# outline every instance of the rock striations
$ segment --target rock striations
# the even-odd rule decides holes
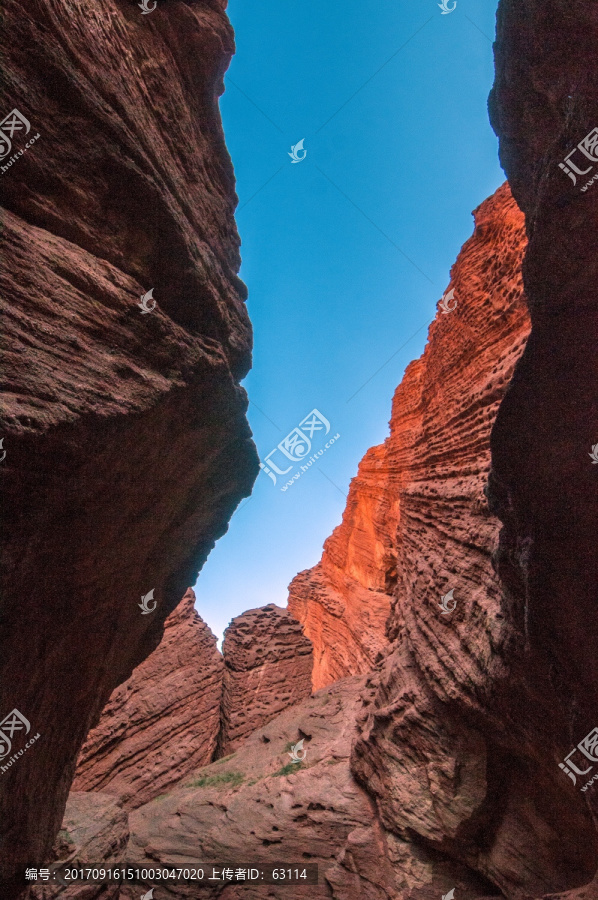
[[[216,639],[194,609],[195,594],[190,588],[177,608],[166,621],[164,635],[158,648],[134,671],[129,679],[115,690],[81,750],[72,787],[74,792],[91,791],[114,795],[129,809],[141,806],[181,780],[189,772],[237,749],[253,731],[311,693],[312,651],[299,623],[274,604],[246,612],[234,619],[225,632],[222,657],[216,646]]]
[[[182,601],[165,622],[164,636],[159,646],[112,695],[97,726],[89,734],[80,754],[72,787],[73,791],[98,791],[116,795],[126,807],[134,808],[149,801],[193,770],[212,761],[220,728],[220,712],[224,664],[216,645],[216,639],[194,609],[195,595],[190,588]]]
[[[394,537],[398,514],[397,474],[390,465],[388,443],[370,449],[360,464],[358,474],[352,481],[342,523],[326,541],[321,562],[311,569],[299,573],[289,585],[288,610],[301,622],[314,647],[313,685],[316,690],[346,676],[366,673],[372,668],[377,656],[387,645],[385,627],[396,577],[396,550]]]
[[[247,399],[238,383],[250,366],[251,332],[244,301],[247,292],[238,277],[239,241],[233,216],[236,200],[232,167],[224,142],[218,107],[223,75],[233,51],[233,35],[221,1],[164,3],[145,17],[136,3],[119,0],[6,0],[1,13],[7,41],[3,50],[2,118],[15,108],[31,125],[32,147],[21,130],[12,135],[15,158],[3,173],[2,250],[3,439],[2,628],[0,651],[0,721],[15,708],[40,736],[2,775],[0,809],[1,896],[12,898],[27,866],[42,864],[60,825],[79,749],[111,694],[159,643],[165,619],[178,603],[241,499],[249,493],[259,465],[245,416]],[[152,589],[158,606],[145,616],[137,604]],[[157,306],[144,315],[139,298],[151,289]],[[12,753],[26,745],[15,735]]]
[[[304,635],[301,625],[284,610],[272,604],[248,611],[232,620],[224,635],[223,650],[225,665],[222,710],[222,728],[219,741],[219,755],[224,756],[236,750],[249,735],[287,707],[299,702],[310,695],[313,659],[311,642]]]
[[[386,621],[393,605],[391,636],[395,638],[403,620],[396,594],[419,610],[423,603],[436,619],[439,599],[451,589],[460,608],[454,619],[462,618],[465,608],[480,608],[481,621],[492,619],[499,594],[490,559],[499,524],[489,513],[483,491],[490,465],[489,434],[514,365],[525,344],[528,329],[520,269],[525,240],[523,218],[505,185],[475,211],[475,233],[463,248],[451,273],[452,312],[440,312],[430,329],[428,345],[422,357],[409,365],[394,398],[388,439],[367,452],[351,485],[343,522],[326,542],[322,561],[313,569],[299,574],[290,585],[289,609],[303,624],[314,645],[314,687],[320,687],[340,677],[370,670],[378,653],[387,647]]]
[[[508,492],[499,506],[494,485],[490,510],[483,493],[489,466],[489,432],[514,367],[525,346],[528,329],[520,269],[525,243],[522,217],[505,186],[476,212],[476,229],[454,266],[451,279],[457,310],[436,318],[424,357],[409,367],[393,403],[393,428],[398,437],[395,460],[401,475],[397,537],[397,586],[388,628],[391,651],[372,680],[352,758],[352,771],[373,796],[384,825],[398,836],[410,836],[485,877],[508,898],[536,897],[581,886],[595,874],[598,858],[590,811],[557,764],[585,733],[567,746],[565,725],[572,712],[560,704],[555,687],[558,672],[529,643],[530,609],[511,600],[509,588],[520,594],[532,544],[520,542],[514,555],[524,564],[524,576],[500,564],[508,591],[504,598],[490,563],[500,530],[495,511],[514,523],[522,520]],[[509,386],[497,421],[517,401],[518,445],[528,467],[535,467],[525,440],[530,424]],[[551,503],[537,484],[537,502],[550,509]],[[447,605],[455,611],[445,613],[438,603],[448,594]],[[536,388],[520,386],[529,399]],[[516,468],[515,444],[508,454]],[[496,424],[494,441],[505,425]],[[513,385],[522,377],[519,363]]]

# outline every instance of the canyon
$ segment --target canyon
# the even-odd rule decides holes
[[[463,900],[596,900],[598,896],[598,800],[562,763],[584,739],[584,767],[595,761],[598,614],[597,471],[588,456],[596,440],[596,229],[598,192],[571,183],[558,164],[592,129],[598,87],[591,64],[598,14],[585,0],[548,6],[537,0],[500,0],[490,114],[508,181],[474,211],[474,230],[450,271],[450,309],[440,303],[422,356],[409,365],[393,397],[388,439],[367,451],[350,488],[342,521],[325,543],[320,563],[292,579],[287,611],[272,604],[245,612],[229,624],[220,653],[188,587],[256,477],[259,465],[245,416],[248,399],[239,384],[250,366],[251,332],[239,270],[233,175],[216,103],[234,46],[223,0],[164,4],[149,27],[131,2],[79,3],[6,0],[4,14],[14,39],[6,64],[5,108],[19,107],[42,135],[5,177],[2,291],[5,329],[4,476],[9,522],[3,522],[0,709],[21,711],[41,737],[0,780],[0,840],[3,899],[139,900],[141,886],[23,884],[25,866],[127,863],[140,868],[214,861],[318,864],[319,880],[308,896],[340,900]],[[167,896],[292,899],[308,895],[304,888],[226,884],[201,887],[170,883]],[[152,286],[158,307],[144,316],[137,301]],[[33,43],[41,47],[34,72],[22,49]],[[148,616],[138,606],[151,588],[157,604]]]

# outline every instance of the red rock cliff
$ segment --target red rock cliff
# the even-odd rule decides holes
[[[383,824],[397,836],[420,842],[488,879],[505,897],[538,896],[577,887],[592,879],[598,860],[591,813],[582,793],[576,792],[557,764],[576,743],[566,746],[567,722],[574,718],[560,698],[559,675],[543,647],[529,643],[532,609],[520,601],[522,585],[532,577],[544,580],[541,566],[529,570],[531,542],[501,539],[500,569],[505,578],[503,589],[492,571],[491,555],[497,546],[500,522],[492,513],[500,512],[508,523],[543,522],[553,505],[534,475],[537,494],[528,508],[529,489],[518,476],[537,465],[527,450],[536,442],[534,417],[525,410],[547,401],[540,384],[520,381],[529,345],[513,376],[513,367],[525,348],[528,329],[520,269],[525,243],[522,218],[504,186],[476,212],[476,230],[451,271],[457,310],[434,321],[424,357],[409,367],[393,404],[393,421],[400,437],[396,457],[401,476],[397,538],[397,586],[389,623],[390,653],[372,678],[352,759],[353,772],[374,796]],[[498,458],[522,493],[518,501],[501,487],[497,503],[497,455],[494,451],[490,510],[483,494],[489,466],[489,432],[502,400],[492,442],[505,433],[505,410],[511,410],[511,427],[519,437]],[[454,611],[444,615],[438,601],[452,590]],[[563,560],[560,536],[554,530],[553,561]],[[544,352],[545,379],[551,380],[551,354]],[[543,431],[549,457],[555,439]],[[511,568],[504,562],[511,551]]]
[[[288,610],[301,622],[314,648],[313,687],[317,690],[345,676],[366,673],[371,669],[378,653],[387,646],[385,627],[396,577],[396,550],[394,538],[398,514],[397,474],[389,461],[389,442],[369,450],[360,464],[357,476],[352,480],[342,523],[325,543],[322,559],[314,568],[298,573],[289,586]]]
[[[112,695],[97,726],[89,734],[80,754],[72,787],[72,791],[99,791],[116,795],[127,808],[135,808],[152,799],[193,770],[210,762],[213,756],[220,727],[220,711],[224,663],[216,645],[216,638],[194,610],[195,594],[190,588],[181,602],[165,622],[164,636],[159,646]]]
[[[519,265],[525,244],[523,218],[505,185],[475,211],[475,233],[463,248],[451,273],[452,312],[439,314],[430,329],[428,345],[422,357],[409,365],[393,400],[389,439],[367,452],[351,485],[343,521],[326,543],[321,561],[315,568],[299,574],[290,585],[289,609],[303,624],[314,645],[314,686],[318,688],[340,677],[370,671],[377,653],[388,647],[386,623],[396,591],[436,605],[442,595],[455,588],[458,603],[465,599],[487,611],[490,600],[494,608],[498,594],[490,558],[500,523],[489,515],[483,491],[490,465],[489,440],[491,427],[515,362],[523,350],[528,329]],[[398,628],[395,615],[392,633]]]
[[[501,0],[497,16],[496,77],[490,104],[492,122],[499,138],[501,159],[526,219],[529,241],[523,271],[532,324],[530,338],[498,416],[492,439],[492,469],[489,494],[493,509],[504,523],[497,564],[506,588],[505,613],[518,637],[517,650],[529,682],[530,659],[551,685],[553,727],[545,738],[543,752],[554,766],[573,751],[572,762],[587,775],[574,774],[576,784],[561,770],[567,794],[562,810],[584,810],[586,828],[578,843],[598,863],[598,795],[595,784],[584,793],[579,789],[597,773],[595,754],[591,762],[574,748],[598,725],[598,541],[598,469],[590,455],[598,440],[598,202],[596,136],[598,117],[598,77],[595,64],[598,10],[589,0],[544,5],[537,0]],[[590,880],[580,865],[570,867],[569,888]],[[526,712],[532,721],[538,720],[543,711],[536,700]],[[598,875],[583,896],[598,897]]]
[[[225,664],[222,709],[222,729],[219,741],[219,757],[233,753],[249,735],[287,708],[309,696],[311,692],[311,679],[313,660],[311,643],[304,635],[300,624],[285,611],[272,603],[264,607],[248,611],[232,620],[224,635],[223,650]]]
[[[2,175],[3,402],[0,433],[3,437],[2,630],[0,653],[0,720],[16,708],[40,736],[0,777],[0,849],[4,899],[13,895],[26,866],[42,864],[60,824],[79,749],[113,690],[159,644],[164,620],[179,602],[241,498],[249,493],[259,465],[245,417],[246,397],[238,382],[250,365],[251,336],[239,271],[239,243],[233,216],[236,201],[232,168],[224,143],[217,100],[234,45],[221,0],[161,4],[148,16],[132,1],[5,0],[2,12],[4,35],[1,117],[16,109],[31,124],[31,135],[13,134],[14,161]],[[154,290],[155,310],[145,315],[137,304],[149,288]],[[158,608],[143,616],[137,604],[152,589]],[[10,752],[20,752],[27,738],[17,734]]]

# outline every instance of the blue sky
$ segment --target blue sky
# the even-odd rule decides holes
[[[255,338],[253,368],[244,383],[250,398],[249,419],[262,461],[315,408],[330,422],[330,436],[314,429],[310,459],[333,435],[341,435],[286,491],[279,490],[301,465],[278,452],[270,458],[280,469],[293,468],[275,484],[261,471],[250,499],[243,501],[206,564],[196,586],[198,612],[219,636],[234,615],[269,602],[286,605],[288,583],[297,573],[319,561],[324,540],[341,520],[348,486],[366,449],[387,437],[392,395],[408,363],[421,354],[436,305],[448,285],[450,267],[472,230],[471,211],[503,182],[495,137],[487,120],[487,98],[493,79],[492,44],[496,4],[487,0],[458,0],[454,12],[443,15],[436,0],[327,3],[231,0],[228,11],[236,34],[237,51],[227,75],[221,105],[226,139],[235,169],[239,199],[237,217],[243,262],[241,276],[249,288],[248,306]],[[294,164],[288,152],[303,138],[306,157]]]

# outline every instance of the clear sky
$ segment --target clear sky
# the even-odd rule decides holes
[[[239,202],[237,221],[242,241],[242,277],[249,289],[248,307],[255,337],[253,369],[243,383],[250,397],[249,418],[261,461],[316,408],[330,424],[330,433],[317,421],[299,433],[269,459],[280,469],[293,468],[275,484],[261,471],[250,499],[242,502],[205,566],[196,585],[198,611],[219,637],[231,618],[248,609],[274,602],[286,606],[288,584],[297,573],[319,561],[324,540],[341,520],[349,484],[366,449],[387,437],[392,395],[408,363],[421,354],[435,309],[448,284],[450,268],[472,229],[471,211],[503,182],[495,137],[487,120],[487,98],[493,79],[492,45],[496,4],[493,0],[457,0],[455,11],[443,15],[436,0],[391,0],[282,3],[278,0],[229,0],[229,15],[236,33],[237,51],[228,73],[221,105],[226,139],[236,173]],[[279,489],[336,434],[341,435],[285,492]],[[297,461],[311,432],[313,447],[303,463]],[[293,163],[288,153],[303,139],[295,154],[303,161]]]

